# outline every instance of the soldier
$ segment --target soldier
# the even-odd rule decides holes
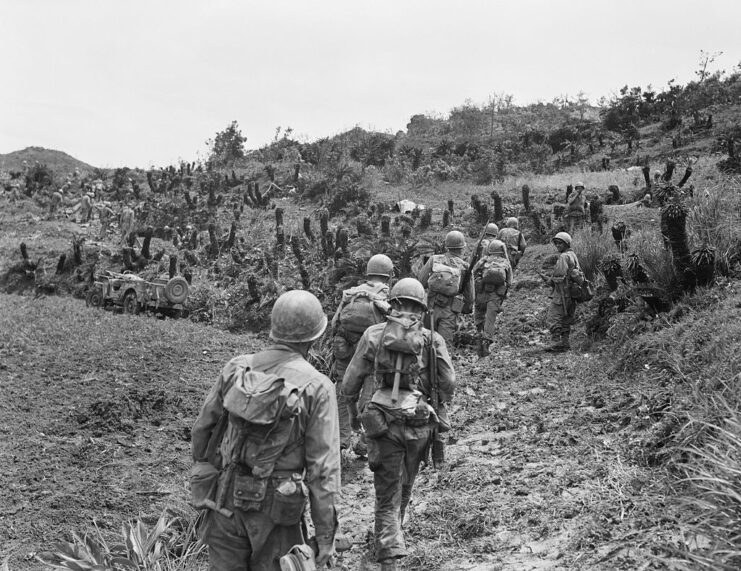
[[[489,355],[491,343],[495,332],[495,323],[503,302],[512,283],[512,268],[508,259],[506,245],[501,240],[491,240],[487,247],[486,255],[476,263],[472,271],[472,275],[474,279],[476,295],[474,309],[474,319],[476,328],[479,333],[477,340],[477,350],[479,357],[485,357]]]
[[[120,222],[121,242],[125,244],[128,240],[130,234],[134,231],[135,219],[134,211],[127,203],[122,210],[120,217]]]
[[[581,182],[577,182],[574,188],[574,193],[569,197],[567,209],[568,225],[568,232],[572,234],[575,229],[581,228],[585,219],[585,209],[584,184]]]
[[[200,529],[201,538],[209,547],[210,570],[215,571],[278,571],[280,558],[295,545],[304,543],[302,516],[308,500],[318,546],[317,568],[324,568],[333,554],[340,486],[340,459],[335,392],[328,378],[314,369],[306,360],[310,347],[324,332],[328,321],[315,295],[302,290],[293,290],[280,295],[272,310],[270,335],[275,344],[256,354],[238,356],[227,363],[208,395],[192,430],[192,453],[191,490],[195,507],[208,509]]]
[[[524,254],[527,244],[523,234],[519,229],[519,220],[515,217],[509,217],[506,222],[506,227],[501,229],[498,234],[498,240],[504,242],[507,247],[509,261],[514,272],[520,260]]]
[[[101,204],[102,205],[97,206],[101,227],[99,239],[105,239],[111,223],[115,214],[111,207],[110,202],[106,201]]]
[[[480,250],[477,257],[481,255],[486,253],[488,244],[493,240],[497,239],[498,233],[500,232],[498,225],[492,222],[487,224],[484,232],[484,236],[481,241]]]
[[[422,317],[426,308],[424,287],[414,278],[404,278],[394,285],[389,296],[391,307],[387,322],[369,327],[361,338],[343,379],[343,394],[347,397],[351,423],[356,427],[360,425],[358,402],[365,378],[371,374],[375,375],[375,391],[370,403],[363,408],[362,419],[367,433],[369,466],[374,473],[375,501],[375,550],[377,559],[381,562],[381,571],[397,570],[396,559],[406,556],[407,552],[401,527],[420,465],[425,458],[435,428],[441,431],[450,428],[443,408],[436,412],[429,404],[433,397],[432,373],[437,373],[438,398],[441,403],[450,403],[454,391],[455,375],[444,339],[438,334],[422,327]],[[432,347],[436,356],[437,370],[430,371]],[[398,398],[394,402],[394,393],[398,387]]]
[[[460,313],[471,313],[473,308],[474,292],[473,283],[469,280],[462,292],[460,291],[463,277],[468,268],[468,263],[461,257],[465,246],[465,238],[460,231],[451,231],[446,235],[445,240],[446,253],[432,256],[419,272],[418,279],[428,290],[428,303],[431,309],[431,317],[434,321],[434,329],[441,334],[447,343],[452,343],[454,334],[456,330]]]
[[[388,284],[393,272],[393,261],[382,253],[371,257],[366,266],[366,282],[343,292],[343,298],[332,320],[334,366],[332,376],[336,389],[339,412],[340,444],[341,450],[350,447],[352,432],[344,398],[341,394],[342,379],[360,338],[368,327],[384,321],[388,308],[387,298],[389,289]],[[363,434],[353,449],[357,455],[364,456],[368,453]]]
[[[57,211],[63,200],[63,196],[61,191],[56,191],[52,193],[50,198],[49,209],[49,219],[51,220],[55,218]]]
[[[81,200],[80,213],[80,222],[85,223],[89,221],[91,217],[92,213],[92,199],[90,193],[87,193],[82,196]]]
[[[580,268],[577,256],[571,249],[572,238],[568,233],[560,232],[555,235],[552,241],[559,253],[559,256],[552,275],[547,281],[552,289],[550,296],[551,300],[549,305],[547,318],[552,342],[545,350],[551,352],[562,352],[571,349],[569,340],[571,327],[574,320],[576,305],[569,292],[569,280],[572,276],[575,269]]]

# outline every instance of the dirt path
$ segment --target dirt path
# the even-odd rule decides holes
[[[524,259],[500,320],[498,348],[488,359],[479,360],[468,350],[458,351],[455,360],[459,388],[451,411],[455,426],[447,449],[448,465],[443,471],[423,470],[418,480],[406,532],[410,556],[404,561],[407,569],[476,570],[513,569],[634,569],[649,566],[644,546],[653,541],[640,532],[654,517],[646,491],[653,477],[648,470],[627,463],[622,457],[621,415],[615,406],[624,390],[607,376],[610,356],[579,351],[584,329],[577,326],[572,353],[554,355],[543,352],[541,342],[547,342],[544,320],[547,297],[532,269],[542,262],[545,249]],[[361,547],[339,559],[344,569],[378,569],[372,558],[373,497],[371,471],[351,453],[344,459],[344,505],[342,523]]]
[[[524,260],[501,318],[497,349],[488,360],[478,360],[467,348],[455,353],[458,389],[452,413],[455,425],[448,445],[448,466],[439,472],[423,471],[418,480],[406,532],[410,553],[404,568],[417,570],[638,569],[654,565],[649,555],[658,542],[672,541],[676,527],[674,515],[662,504],[656,470],[630,463],[631,416],[641,409],[640,389],[609,375],[613,355],[577,349],[561,356],[542,353],[546,296],[532,270],[551,254],[548,247],[536,248]],[[10,494],[0,496],[0,561],[10,556],[10,570],[39,569],[33,554],[72,533],[90,531],[93,519],[106,536],[115,537],[122,521],[137,517],[152,525],[164,508],[189,516],[187,484],[189,430],[203,397],[219,369],[230,356],[262,346],[255,336],[235,336],[191,323],[111,314],[86,308],[80,300],[0,295],[0,385],[3,390],[0,454],[5,466],[0,483]],[[355,549],[339,558],[338,570],[376,569],[372,554],[373,490],[370,470],[350,452],[343,459],[343,502],[340,515],[342,526],[356,541]],[[577,326],[573,344],[584,343],[583,324]]]

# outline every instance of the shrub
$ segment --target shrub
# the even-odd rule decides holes
[[[588,280],[594,281],[599,272],[599,263],[602,258],[609,254],[614,253],[611,236],[605,233],[580,232],[573,237],[572,248],[577,255],[583,271]]]
[[[735,265],[741,261],[741,184],[738,179],[728,177],[715,186],[710,188],[690,199],[688,216],[690,234],[695,243],[709,246],[715,248],[716,256],[716,268],[719,273],[726,276],[731,274]]]

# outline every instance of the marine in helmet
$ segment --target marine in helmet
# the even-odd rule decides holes
[[[135,226],[135,213],[129,203],[126,203],[121,211],[119,220],[121,237],[121,242],[125,244],[128,242],[130,235],[134,232]]]
[[[513,272],[509,259],[505,243],[499,240],[491,240],[488,245],[485,254],[474,266],[472,270],[476,294],[474,308],[474,319],[477,332],[477,351],[480,357],[485,357],[489,355],[489,348],[495,332],[495,324],[498,314],[502,311],[501,307],[511,285]]]
[[[484,235],[481,241],[480,249],[477,253],[477,259],[486,254],[488,244],[493,240],[497,239],[498,234],[500,230],[497,224],[491,222],[486,225],[484,232]]]
[[[50,198],[49,207],[49,213],[48,217],[50,221],[55,218],[58,210],[60,206],[63,202],[63,188],[60,188],[59,190],[52,193]]]
[[[425,458],[435,428],[442,432],[450,427],[443,405],[436,411],[430,406],[433,387],[430,374],[432,347],[436,356],[439,401],[444,404],[452,400],[455,383],[455,375],[444,339],[422,326],[422,317],[427,307],[423,285],[414,278],[403,278],[394,285],[388,297],[391,308],[387,322],[371,326],[363,334],[343,379],[343,394],[347,397],[352,424],[360,426],[357,404],[367,376],[375,376],[376,390],[362,412],[363,423],[367,432],[369,466],[374,475],[375,499],[375,553],[383,571],[397,570],[397,559],[408,555],[401,527],[420,464]],[[397,401],[393,399],[395,372],[399,371],[399,395]],[[403,345],[416,351],[410,354],[393,351],[390,347],[399,347]]]
[[[206,510],[200,529],[201,538],[209,547],[210,569],[279,571],[278,560],[295,545],[304,543],[301,525],[304,509],[309,505],[318,545],[317,568],[324,568],[333,554],[340,486],[340,467],[339,434],[335,393],[329,378],[317,371],[306,359],[312,345],[325,331],[327,318],[318,299],[307,291],[293,290],[280,295],[272,309],[270,335],[275,344],[260,352],[238,356],[227,363],[209,393],[192,430],[192,453],[191,490],[194,506]]]
[[[549,281],[551,287],[550,302],[548,307],[547,320],[551,337],[551,343],[545,350],[552,352],[562,352],[570,349],[570,332],[574,319],[576,304],[570,296],[569,287],[569,280],[573,274],[575,269],[581,269],[578,258],[571,248],[572,239],[569,233],[559,232],[554,237],[552,241],[559,253],[559,256]]]
[[[435,330],[441,334],[448,344],[452,344],[454,334],[457,328],[460,313],[472,313],[474,297],[474,288],[471,279],[463,288],[463,278],[468,268],[468,263],[463,258],[463,250],[466,244],[464,235],[459,231],[449,231],[445,238],[446,253],[433,255],[419,271],[418,279],[428,291],[428,301],[431,317],[434,321]]]
[[[507,251],[510,263],[514,272],[527,247],[527,243],[523,234],[519,229],[519,220],[515,217],[509,217],[506,221],[506,226],[499,231],[498,236],[498,240],[504,242],[507,247]]]
[[[366,281],[343,292],[342,299],[331,322],[331,330],[333,334],[333,342],[332,346],[334,359],[331,377],[336,386],[339,411],[340,437],[340,445],[343,450],[351,445],[352,431],[344,398],[341,394],[342,379],[360,338],[368,327],[384,321],[388,308],[387,298],[389,291],[389,283],[393,273],[393,262],[387,255],[377,254],[370,258],[366,266]],[[363,434],[353,449],[359,456],[365,456],[367,451]],[[372,389],[372,379],[369,379],[368,389],[364,394],[364,401],[369,399],[368,391]]]
[[[111,223],[115,214],[111,206],[111,202],[105,201],[96,206],[98,213],[101,227],[100,232],[99,239],[104,239],[109,231]]]
[[[567,207],[568,231],[572,235],[574,230],[583,227],[586,215],[585,205],[586,207],[585,188],[583,182],[577,182],[574,186],[574,191],[569,197]]]

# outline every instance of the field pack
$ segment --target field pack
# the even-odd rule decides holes
[[[594,296],[594,289],[592,284],[586,277],[583,272],[575,255],[574,254],[575,263],[575,267],[570,270],[568,275],[569,279],[568,290],[570,298],[578,303],[582,303],[592,300]]]
[[[507,268],[506,270],[507,263],[505,259],[498,257],[490,257],[485,260],[482,269],[482,282],[487,285],[501,286],[506,284]]]
[[[396,370],[400,371],[400,388],[410,390],[416,389],[422,365],[421,357],[425,346],[425,340],[421,318],[414,313],[396,312],[388,316],[375,358],[374,369],[378,384],[383,387],[392,387]]]
[[[254,476],[265,479],[272,473],[275,463],[288,447],[294,421],[300,410],[302,389],[281,377],[255,370],[248,365],[243,370],[226,393],[223,404],[225,409],[229,414],[229,424],[236,429],[243,441],[232,460],[251,467]]]
[[[349,332],[361,334],[372,325],[382,322],[389,306],[384,297],[385,296],[356,287],[343,291],[342,308],[339,315],[339,322],[342,327]]]
[[[462,276],[461,269],[439,262],[433,260],[432,269],[428,282],[428,287],[430,292],[436,293],[448,296],[454,296],[459,293]]]

